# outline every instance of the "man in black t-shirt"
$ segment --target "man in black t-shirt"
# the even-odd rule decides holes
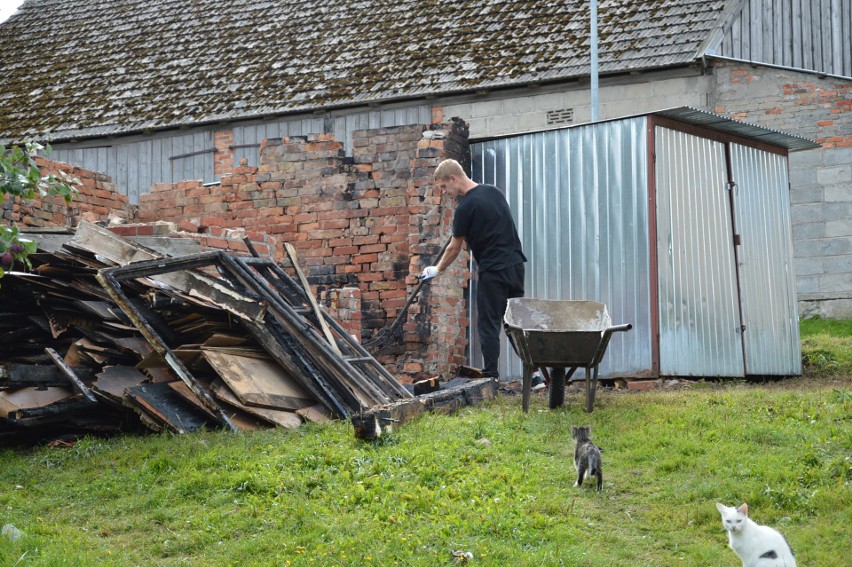
[[[421,279],[431,279],[443,272],[457,257],[462,247],[462,242],[466,241],[478,265],[477,319],[480,342],[484,360],[483,370],[486,376],[498,377],[498,363],[500,351],[500,333],[508,298],[524,296],[524,264],[526,260],[508,204],[501,191],[495,186],[476,183],[470,180],[457,161],[449,159],[441,162],[435,170],[434,181],[440,190],[452,197],[460,197],[460,202],[455,212],[453,222],[453,237],[445,252],[436,265],[427,267],[421,275]]]

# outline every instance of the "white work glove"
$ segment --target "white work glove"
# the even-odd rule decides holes
[[[436,277],[441,273],[437,266],[427,266],[423,271],[420,276],[420,280],[424,281],[432,279]]]

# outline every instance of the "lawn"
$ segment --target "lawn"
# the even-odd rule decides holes
[[[848,565],[852,550],[852,372],[842,357],[852,348],[852,325],[836,330],[807,330],[803,321],[804,354],[824,348],[826,356],[814,357],[805,377],[762,384],[693,382],[651,392],[599,389],[595,412],[584,413],[581,393],[568,392],[565,407],[549,411],[544,393],[533,398],[529,414],[521,413],[519,396],[502,396],[451,415],[429,414],[369,444],[355,439],[349,423],[237,434],[227,432],[88,438],[70,447],[0,451],[0,523],[22,531],[21,538],[0,538],[0,565],[457,565],[740,565],[727,543],[715,502],[736,505],[747,501],[752,519],[782,531],[802,565]],[[592,437],[603,449],[604,490],[596,493],[590,483],[575,489],[570,425],[591,423]]]

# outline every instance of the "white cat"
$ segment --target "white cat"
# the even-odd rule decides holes
[[[791,549],[784,537],[776,530],[768,526],[760,525],[748,518],[748,506],[744,503],[738,508],[724,506],[721,502],[715,504],[722,517],[722,522],[729,535],[729,544],[732,549],[742,561],[744,567],[772,567],[776,566],[795,567],[796,562]]]

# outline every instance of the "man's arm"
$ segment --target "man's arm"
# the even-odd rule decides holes
[[[443,255],[437,264],[438,271],[442,272],[454,262],[461,250],[464,241],[464,237],[459,237],[453,236],[451,241],[448,246]]]

